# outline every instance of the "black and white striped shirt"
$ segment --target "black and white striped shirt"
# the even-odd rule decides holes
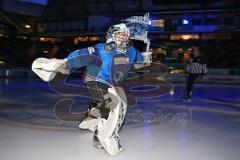
[[[186,67],[186,71],[187,73],[196,74],[206,74],[207,72],[207,65],[205,64],[200,63],[200,57],[193,57],[187,65]]]

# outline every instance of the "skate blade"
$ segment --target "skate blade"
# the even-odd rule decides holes
[[[93,144],[93,146],[99,149],[102,149],[103,147],[101,143],[99,142],[94,141]]]

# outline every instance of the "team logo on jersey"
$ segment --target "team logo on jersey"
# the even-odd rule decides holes
[[[127,71],[130,69],[131,65],[129,63],[129,57],[128,57],[124,54],[118,54],[113,57],[113,62],[111,68],[112,75],[112,79],[113,83],[118,83],[122,81]]]
[[[88,50],[89,54],[93,54],[95,51],[93,47],[88,47]]]

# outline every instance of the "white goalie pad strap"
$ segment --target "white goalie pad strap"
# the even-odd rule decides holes
[[[32,67],[32,71],[38,75],[41,79],[47,82],[50,81],[56,76],[57,72],[59,72],[65,74],[69,74],[69,70],[67,68],[67,59],[52,59],[42,58],[38,58],[33,62]]]
[[[97,129],[97,126],[99,122],[101,119],[99,118],[95,118],[89,117],[87,118],[80,123],[79,126],[80,129],[87,129],[93,132]]]
[[[114,107],[112,107],[107,120],[102,118],[100,122],[99,120],[98,127],[98,137],[105,150],[111,155],[115,155],[121,151],[122,150],[122,146],[118,134],[117,134],[124,120],[124,118],[126,114],[127,109],[126,96],[122,88],[109,88],[108,90],[111,94],[115,95],[118,100]],[[122,98],[121,96],[122,94]]]

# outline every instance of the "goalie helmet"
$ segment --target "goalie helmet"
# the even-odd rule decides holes
[[[128,40],[130,35],[130,31],[129,28],[123,23],[119,23],[121,24],[117,24],[110,27],[107,32],[106,39],[107,39],[105,48],[107,51],[111,51],[112,49],[116,49],[117,51],[121,53],[125,53],[128,44]]]

